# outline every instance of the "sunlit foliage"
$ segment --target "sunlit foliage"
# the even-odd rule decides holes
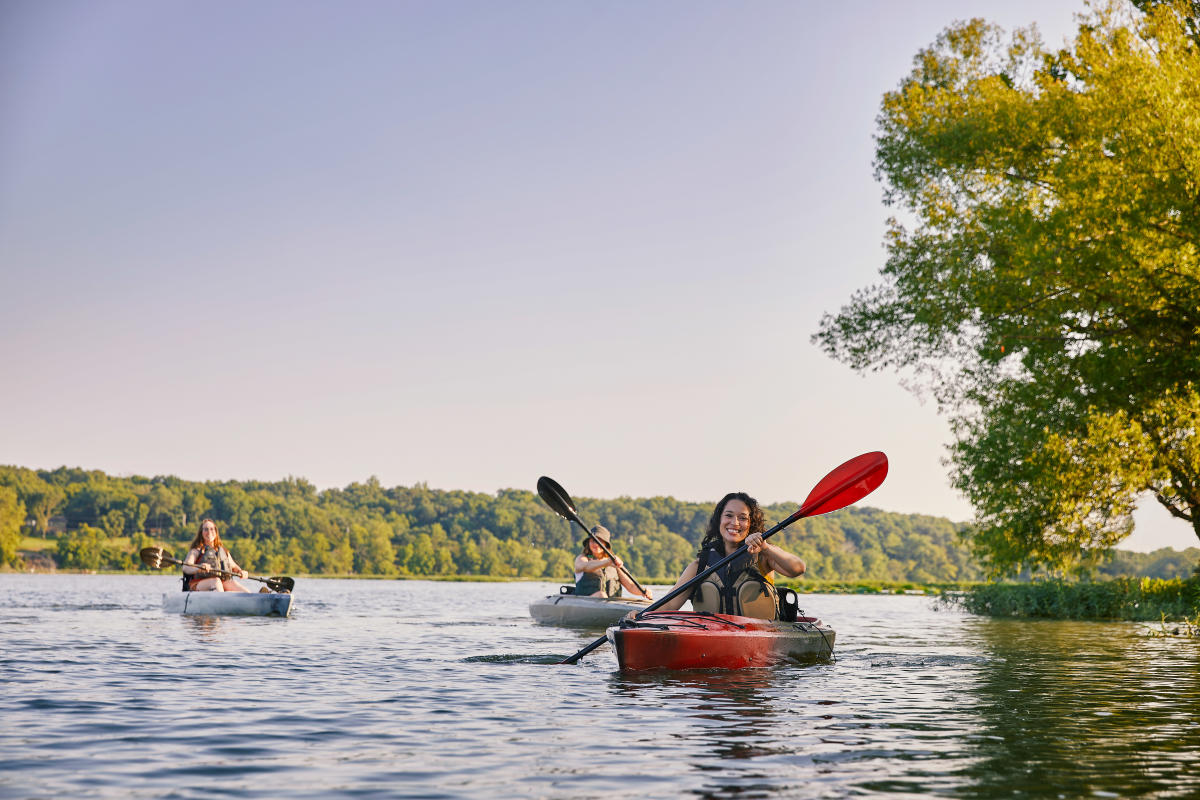
[[[14,565],[18,563],[17,551],[21,538],[21,526],[24,520],[25,508],[18,498],[17,490],[0,484],[0,565]]]
[[[995,575],[1036,567],[1062,572],[1095,564],[1132,530],[1132,510],[1145,491],[1200,535],[1200,106],[1200,41],[1194,2],[1148,2],[1099,6],[1081,24],[1070,47],[1048,52],[1032,29],[1009,36],[979,20],[954,25],[915,58],[913,73],[884,98],[878,122],[876,169],[887,199],[902,212],[892,220],[881,283],[858,293],[837,315],[826,315],[814,339],[829,353],[859,370],[898,369],[950,414],[956,439],[949,458],[955,484],[977,509],[974,542]]]
[[[47,526],[63,526],[53,551],[58,567],[85,570],[135,568],[138,548],[161,542],[180,556],[204,517],[212,517],[239,563],[256,572],[391,576],[479,576],[572,581],[574,555],[580,552],[583,532],[555,515],[532,491],[507,489],[491,494],[431,489],[424,485],[386,488],[375,479],[321,492],[300,478],[274,482],[191,482],[172,477],[110,477],[101,472],[62,468],[48,472],[0,466],[0,487],[7,487],[15,504],[33,497],[60,497],[47,511]],[[942,518],[889,513],[866,507],[855,507],[832,514],[796,522],[773,540],[804,557],[813,580],[970,581],[983,575],[958,537],[960,526]],[[668,497],[600,499],[576,498],[581,517],[614,531],[613,546],[639,580],[671,582],[693,558],[713,505]],[[764,509],[770,522],[788,517],[799,504],[777,504]],[[29,530],[38,533],[38,524],[30,517]]]

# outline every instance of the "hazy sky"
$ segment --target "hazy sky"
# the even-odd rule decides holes
[[[950,488],[942,460],[950,432],[933,405],[906,392],[892,372],[860,377],[809,344],[821,318],[878,277],[887,211],[872,173],[874,123],[882,96],[909,73],[914,55],[954,20],[980,16],[1009,28],[1036,22],[1048,45],[1063,44],[1082,2],[990,0],[929,2],[603,1],[0,0],[0,462],[44,469],[68,464],[115,474],[173,474],[193,480],[306,478],[323,489],[377,476],[382,483],[491,492],[553,476],[575,496],[664,495],[706,502],[739,488],[767,502],[800,501],[828,470],[861,451],[884,450],[892,464],[887,482],[863,503],[890,510],[970,519],[971,507]],[[1188,526],[1151,507],[1127,547],[1195,546]]]

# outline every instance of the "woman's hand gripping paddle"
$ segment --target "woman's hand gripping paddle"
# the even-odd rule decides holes
[[[830,472],[813,488],[800,508],[790,516],[763,533],[763,541],[799,519],[823,514],[843,508],[861,499],[881,485],[887,475],[888,463],[885,453],[877,451],[863,454],[847,461]],[[657,609],[670,600],[684,594],[710,574],[743,553],[748,547],[744,544],[733,553],[720,560],[635,615],[639,617]],[[606,641],[607,636],[603,636],[560,663],[571,665]]]
[[[140,550],[139,554],[142,561],[148,566],[155,569],[162,569],[165,564],[173,564],[183,566],[184,562],[175,559],[166,554],[162,548],[154,547],[148,547]],[[263,583],[274,592],[281,593],[290,593],[294,588],[295,583],[293,578],[284,576],[265,578],[246,574],[245,578]],[[232,577],[241,577],[227,571],[214,569],[210,567],[207,571],[212,574]],[[202,565],[187,565],[199,567]]]
[[[537,485],[538,494],[555,513],[566,520],[578,523],[592,541],[596,542],[615,566],[617,562],[616,557],[605,543],[593,534],[589,526],[585,525],[575,510],[573,502],[563,487],[549,477],[544,476],[539,478]],[[649,594],[623,565],[617,568],[622,571],[645,597]]]

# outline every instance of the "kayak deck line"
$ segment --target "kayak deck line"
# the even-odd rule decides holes
[[[712,612],[656,612],[653,621],[645,621],[645,618],[624,618],[617,623],[620,628],[646,628],[664,630],[670,629],[674,626],[690,627],[700,629],[706,629],[705,622],[729,626],[742,630],[746,629],[746,625],[727,618]],[[666,620],[660,623],[657,619]],[[697,617],[704,617],[702,621]]]

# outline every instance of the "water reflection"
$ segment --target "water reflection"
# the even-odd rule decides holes
[[[1193,767],[1200,757],[1200,725],[1193,716],[1200,707],[1200,676],[1195,643],[1150,638],[1130,624],[979,620],[970,627],[989,656],[974,694],[983,729],[967,740],[968,751],[974,758],[965,772],[983,797],[1018,791],[1044,796],[1049,788],[1073,796],[1088,794],[1128,797],[1147,795],[1179,797],[1200,795],[1200,774]]]
[[[192,634],[200,639],[211,643],[221,640],[224,627],[229,622],[228,618],[212,615],[196,615],[180,614],[181,625],[185,633]]]
[[[665,671],[614,675],[609,685],[612,694],[636,697],[650,695],[688,719],[687,723],[676,731],[677,744],[689,754],[689,768],[704,775],[703,787],[688,793],[702,798],[757,797],[780,788],[781,774],[771,769],[771,759],[791,755],[792,747],[777,734],[782,714],[786,714],[786,703],[781,702],[781,693],[785,685],[794,679],[793,670],[754,669],[742,671]]]
[[[533,624],[527,614],[528,597],[554,588],[504,584],[470,585],[377,581],[314,581],[292,618],[203,617],[164,614],[160,598],[178,584],[159,576],[0,577],[0,797],[233,797],[302,800],[332,797],[563,798],[632,797],[748,798],[873,797],[1044,798],[1094,796],[1196,797],[1200,742],[1200,641],[1148,637],[1141,626],[991,621],[933,609],[923,597],[824,596],[817,605],[839,631],[834,663],[734,672],[619,674],[611,648],[603,646],[573,666],[549,665],[592,641],[592,636]],[[197,723],[197,698],[227,703],[219,738]],[[90,603],[108,595],[124,598],[121,610],[95,610]],[[180,765],[209,779],[180,783]]]

